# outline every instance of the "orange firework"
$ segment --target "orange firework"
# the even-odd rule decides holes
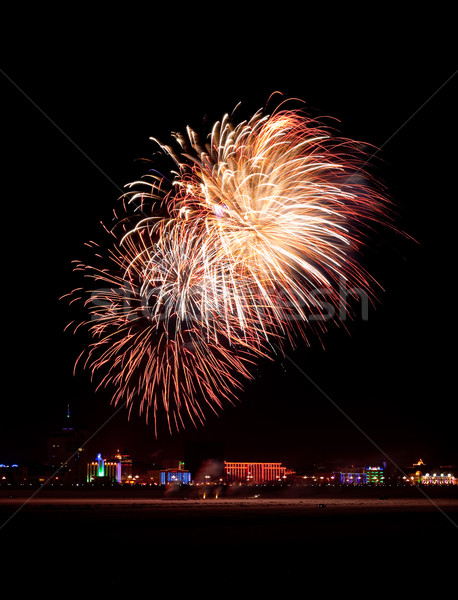
[[[186,136],[175,135],[179,148],[160,146],[175,162],[173,187],[162,193],[162,181],[155,176],[142,180],[147,189],[126,194],[128,215],[134,218],[140,205],[142,217],[131,226],[124,220],[108,265],[99,271],[79,264],[97,284],[87,301],[91,315],[90,330],[95,340],[86,353],[86,364],[93,372],[104,371],[101,383],[115,386],[114,402],[126,401],[131,409],[137,402],[141,411],[153,411],[155,421],[159,407],[165,409],[170,427],[183,425],[183,413],[202,423],[206,404],[215,409],[234,396],[243,379],[251,377],[249,364],[300,336],[306,339],[315,323],[323,330],[327,324],[325,308],[330,302],[338,309],[346,300],[341,289],[359,289],[371,297],[373,282],[357,260],[357,252],[363,241],[363,230],[374,221],[384,221],[386,201],[362,169],[365,161],[358,144],[332,136],[323,125],[297,111],[280,108],[268,116],[259,111],[250,120],[234,125],[228,115],[215,125],[204,144],[189,127]]]
[[[251,378],[249,367],[256,356],[266,355],[259,340],[252,340],[250,331],[242,333],[236,341],[228,339],[218,322],[217,307],[213,306],[208,292],[201,247],[188,231],[175,228],[168,236],[166,223],[146,220],[122,237],[117,248],[111,253],[108,268],[99,269],[78,263],[75,269],[82,270],[97,285],[85,291],[90,295],[85,302],[91,317],[86,323],[94,341],[79,357],[94,374],[102,373],[99,386],[114,386],[113,403],[125,402],[131,410],[138,400],[139,411],[147,416],[152,412],[156,424],[158,408],[163,407],[170,429],[184,427],[183,414],[187,413],[193,423],[204,421],[206,405],[215,411],[222,407],[223,401],[231,401],[236,398],[235,391],[241,387],[239,378]],[[158,238],[157,225],[161,230]]]

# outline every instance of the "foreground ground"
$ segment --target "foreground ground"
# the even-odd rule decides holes
[[[440,577],[453,590],[455,578],[458,502],[456,491],[421,493],[417,490],[310,490],[295,498],[269,494],[253,489],[237,496],[204,497],[174,492],[159,498],[145,492],[88,490],[78,493],[62,490],[25,491],[27,490],[0,490],[0,512],[3,579],[14,581],[16,585],[39,589],[43,584],[82,590],[153,590],[160,583],[185,592],[195,589],[209,595],[220,589],[270,591],[298,585],[305,594],[310,586],[339,590],[348,585],[363,590],[368,584],[408,591],[413,584],[427,586]]]

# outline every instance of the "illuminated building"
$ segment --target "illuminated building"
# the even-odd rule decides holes
[[[367,484],[384,484],[384,473],[382,467],[368,467],[366,470]]]
[[[410,481],[415,484],[418,484],[422,482],[423,475],[422,475],[421,471],[417,470],[418,471],[415,471],[413,475],[410,475]]]
[[[123,454],[118,451],[115,458],[118,462],[118,469],[117,482],[125,483],[132,480],[132,460],[129,454],[125,450]]]
[[[445,473],[435,473],[431,474],[427,473],[421,478],[421,483],[427,485],[454,485],[458,484],[458,479],[451,473],[443,474]]]
[[[421,458],[417,462],[412,464],[413,465],[409,467],[405,470],[408,472],[408,477],[404,477],[404,479],[409,479],[412,484],[421,484],[422,480],[425,470],[426,465]]]
[[[274,483],[285,479],[286,469],[281,463],[272,463],[268,462],[264,463],[258,462],[230,462],[224,461],[224,474],[227,482],[232,483],[237,482],[242,483],[253,484]]]
[[[190,471],[182,469],[166,469],[160,471],[160,482],[162,485],[173,484],[178,484],[189,485],[191,482],[191,475]]]
[[[341,484],[354,484],[352,485],[367,484],[367,476],[365,472],[340,472],[340,480]]]
[[[419,461],[408,467],[406,467],[406,473],[403,478],[404,482],[414,485],[454,485],[458,484],[458,480],[454,474],[456,471],[454,465],[444,465],[427,468],[425,463],[420,458]]]
[[[159,482],[161,485],[174,484],[178,484],[189,485],[191,482],[191,471],[184,469],[185,463],[182,461],[172,461],[175,466],[167,468],[162,468],[159,472]]]
[[[108,478],[112,482],[120,482],[120,463],[116,460],[114,461],[105,461],[104,468],[105,473],[104,476]]]
[[[342,471],[339,473],[340,477],[340,483],[344,485],[356,485],[375,484],[380,485],[385,483],[383,468],[379,467],[362,467],[364,468]]]
[[[105,460],[99,452],[95,461],[87,464],[87,483],[103,480],[113,483],[115,482],[120,483],[121,481],[121,464],[119,459],[115,458],[115,460],[109,461]]]

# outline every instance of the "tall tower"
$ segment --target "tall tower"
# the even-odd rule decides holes
[[[85,433],[74,428],[71,420],[70,407],[67,403],[66,416],[63,425],[59,430],[52,433],[47,437],[47,463],[49,468],[55,472],[60,481],[66,484],[79,484],[83,482],[86,474],[82,472],[83,464],[84,443],[86,438]]]

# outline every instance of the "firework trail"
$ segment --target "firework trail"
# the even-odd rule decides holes
[[[114,242],[108,264],[99,269],[79,263],[75,266],[96,283],[86,301],[91,317],[88,322],[93,341],[80,360],[94,373],[104,373],[99,384],[114,386],[113,403],[124,401],[157,420],[158,409],[164,409],[170,428],[184,426],[183,415],[187,413],[193,422],[203,422],[207,405],[214,410],[235,398],[243,380],[253,377],[251,368],[260,357],[273,357],[272,348],[284,348],[299,338],[307,340],[317,323],[322,332],[328,320],[315,318],[330,301],[337,308],[347,301],[341,294],[342,280],[347,288],[358,288],[372,297],[375,283],[358,262],[358,252],[373,223],[385,222],[387,202],[362,168],[366,161],[359,144],[333,136],[324,125],[295,110],[280,107],[268,116],[259,111],[248,120],[235,125],[227,114],[204,141],[189,127],[185,135],[175,134],[176,147],[157,144],[174,162],[172,187],[164,189],[165,178],[153,174],[133,183],[124,198],[127,216],[112,231]]]
[[[255,357],[266,355],[261,342],[252,339],[250,330],[241,334],[236,343],[229,341],[217,323],[217,308],[209,297],[201,246],[185,229],[167,231],[166,224],[147,221],[142,222],[123,236],[116,251],[110,254],[110,268],[98,269],[77,262],[74,270],[81,270],[96,283],[85,303],[90,314],[90,320],[86,323],[94,342],[78,357],[93,374],[104,372],[104,376],[100,378],[99,386],[112,386],[115,390],[113,402],[125,401],[131,410],[138,399],[140,413],[145,413],[147,420],[151,412],[156,425],[158,407],[163,407],[170,429],[184,427],[183,414],[187,413],[193,423],[204,423],[204,404],[215,411],[222,407],[223,401],[232,401],[236,398],[235,391],[241,388],[240,377],[251,379],[249,367]],[[157,224],[164,228],[158,235]]]

